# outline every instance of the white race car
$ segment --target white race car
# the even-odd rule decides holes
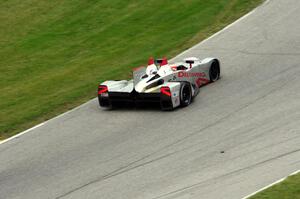
[[[180,106],[184,107],[189,105],[194,97],[198,94],[200,87],[208,83],[217,81],[220,76],[220,63],[218,59],[214,58],[208,58],[201,60],[194,57],[189,57],[178,63],[169,64],[166,58],[154,60],[153,58],[150,58],[147,67],[140,67],[133,70],[133,80],[122,80],[106,81],[100,84],[98,88],[98,97],[100,106],[109,108],[133,104],[133,105],[158,104],[162,110],[171,110]]]

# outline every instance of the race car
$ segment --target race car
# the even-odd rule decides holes
[[[155,59],[151,57],[148,62],[148,67],[139,67],[133,70],[133,79],[129,80],[112,80],[101,83],[98,87],[98,99],[101,107],[111,108],[118,107],[118,106],[156,104],[163,110],[172,110],[178,107],[187,107],[192,101],[192,100],[199,92],[200,87],[209,83],[217,81],[220,76],[220,61],[215,58],[206,58],[202,60],[195,57],[190,57],[185,59],[181,62],[169,64],[167,58]]]

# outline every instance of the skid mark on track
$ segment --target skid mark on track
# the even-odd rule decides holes
[[[57,197],[55,198],[58,199],[59,199],[71,194],[77,191],[90,185],[110,178],[121,174],[139,167],[141,167],[145,165],[159,160],[167,157],[177,152],[172,152],[174,153],[167,154],[158,158],[151,160],[142,164],[140,164],[136,166],[132,167],[128,169],[125,169],[129,166],[127,165],[125,166],[115,170],[99,178],[81,186],[74,189],[64,194]],[[131,165],[141,160],[138,160],[128,164]]]
[[[179,152],[177,151],[173,152],[157,158],[136,166],[130,167],[133,165],[152,156],[153,155],[157,154],[171,147],[181,143],[185,141],[187,139],[199,134],[200,133],[221,123],[225,121],[229,118],[241,111],[247,108],[256,103],[256,102],[265,98],[269,95],[283,88],[290,81],[286,81],[288,82],[283,83],[274,89],[271,90],[265,94],[259,97],[252,101],[247,103],[241,107],[222,117],[219,120],[215,121],[208,125],[177,140],[159,149],[158,150],[147,155],[122,167],[119,168],[107,174],[89,182],[71,190],[57,197],[56,198],[56,199],[60,199],[77,191],[90,185],[110,178],[119,175],[123,173],[134,169],[159,160],[167,157],[173,154]]]
[[[203,184],[211,181],[215,181],[219,179],[231,176],[231,175],[239,173],[245,171],[272,161],[277,160],[286,156],[290,155],[294,153],[300,152],[300,149],[297,149],[277,156],[260,162],[253,164],[243,168],[238,169],[220,176],[216,177],[190,185],[173,191],[163,194],[153,198],[151,199],[158,199],[170,196],[174,194],[175,194],[186,191],[193,188],[203,185]]]

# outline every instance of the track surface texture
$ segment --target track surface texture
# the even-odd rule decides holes
[[[300,168],[300,0],[271,0],[261,6],[252,14],[208,40],[201,43],[174,59],[179,60],[187,56],[196,56],[202,58],[210,56],[218,57],[222,63],[222,78],[216,83],[203,87],[200,93],[190,106],[170,112],[163,112],[159,110],[135,110],[129,109],[106,111],[99,109],[96,98],[73,111],[51,120],[45,124],[15,139],[0,145],[0,199],[39,199],[43,198],[60,199],[80,199],[84,198],[93,199],[105,198],[114,199],[160,199],[175,198],[236,199],[241,198],[279,179]]]

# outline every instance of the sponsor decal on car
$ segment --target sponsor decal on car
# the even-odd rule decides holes
[[[205,77],[206,76],[205,73],[201,72],[189,72],[191,73],[187,72],[179,72],[178,75],[179,78],[186,77]]]

